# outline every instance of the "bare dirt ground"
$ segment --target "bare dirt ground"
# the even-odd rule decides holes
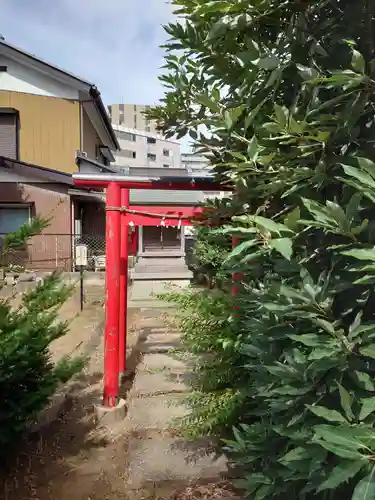
[[[24,444],[15,460],[10,463],[8,470],[0,474],[0,500],[9,500],[91,500],[121,499],[126,497],[113,492],[114,485],[123,490],[123,479],[126,469],[127,441],[112,435],[110,430],[96,424],[93,412],[93,403],[99,402],[102,394],[102,366],[103,336],[101,335],[88,365],[83,372],[74,382],[66,399],[60,415],[49,424],[30,436],[29,442]],[[63,355],[68,350],[72,351],[82,338],[82,327],[85,321],[94,314],[95,308],[86,307],[86,312],[72,322],[70,336],[71,344],[67,350],[67,341],[62,349]],[[134,332],[136,316],[135,311],[131,316],[131,328]],[[134,333],[130,339],[134,340]]]

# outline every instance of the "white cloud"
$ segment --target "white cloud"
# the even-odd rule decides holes
[[[163,63],[163,51],[158,46],[164,42],[167,36],[161,25],[172,19],[172,7],[162,0],[0,0],[2,24],[2,35],[10,42],[90,81],[99,87],[107,104],[115,102],[152,104],[162,97],[163,91],[157,78],[160,73],[160,67]]]

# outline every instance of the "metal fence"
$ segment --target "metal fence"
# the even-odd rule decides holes
[[[2,257],[2,265],[8,268],[12,268],[20,270],[40,270],[40,271],[57,269],[67,271],[74,271],[75,253],[76,245],[87,245],[88,255],[89,269],[95,270],[95,259],[105,257],[105,235],[84,234],[79,236],[73,236],[70,234],[54,234],[48,233],[37,235],[30,238],[24,248],[7,252]],[[0,234],[0,238],[4,236]]]

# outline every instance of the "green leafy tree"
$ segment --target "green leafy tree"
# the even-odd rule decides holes
[[[192,136],[199,151],[211,159],[219,180],[235,185],[231,218],[224,209],[215,214],[214,234],[240,237],[241,242],[222,263],[226,270],[243,274],[243,288],[236,300],[233,364],[240,363],[244,375],[233,391],[241,405],[235,412],[222,412],[220,405],[211,404],[211,418],[218,424],[212,427],[216,433],[228,428],[228,418],[238,418],[227,446],[243,472],[242,486],[254,500],[300,498],[368,500],[375,497],[374,435],[375,401],[374,283],[375,279],[375,179],[374,118],[375,54],[374,18],[375,2],[342,0],[246,0],[173,0],[179,19],[165,27],[168,34],[166,72],[161,78],[167,90],[163,104],[150,112],[168,135]],[[212,332],[203,320],[197,343],[202,347],[209,336],[213,356]],[[202,396],[215,398],[215,389],[201,385]],[[199,415],[193,406],[192,417]]]
[[[24,295],[21,306],[14,308],[9,300],[4,299],[0,301],[0,391],[2,399],[2,406],[0,414],[0,442],[1,446],[0,457],[5,458],[9,457],[9,449],[13,449],[24,432],[35,419],[37,415],[47,404],[59,385],[81,370],[84,362],[82,358],[64,358],[54,365],[51,361],[49,347],[52,342],[67,333],[69,324],[58,320],[58,309],[72,293],[72,287],[63,284],[58,273],[53,273],[42,281],[31,291]],[[17,232],[7,235],[2,242],[1,259],[6,261],[10,252],[23,248],[29,238],[39,233],[49,224],[49,220],[44,218],[34,218],[31,222],[21,227]]]

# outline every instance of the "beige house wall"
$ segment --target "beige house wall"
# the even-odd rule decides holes
[[[0,107],[15,108],[19,113],[20,121],[19,140],[20,160],[29,163],[64,172],[71,173],[77,171],[77,167],[75,163],[76,151],[80,149],[80,102],[72,100],[10,91],[0,91]]]

